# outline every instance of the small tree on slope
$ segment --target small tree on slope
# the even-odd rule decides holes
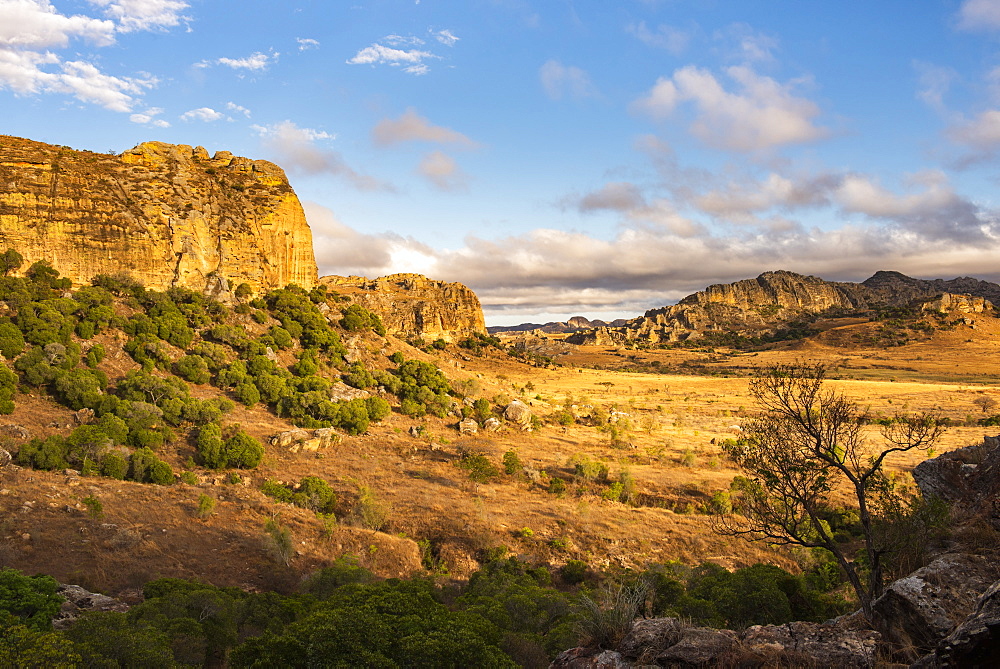
[[[748,477],[739,481],[735,507],[740,516],[718,515],[715,531],[729,536],[744,535],[770,543],[827,549],[834,555],[855,590],[866,617],[872,621],[872,603],[882,593],[884,556],[891,550],[878,531],[879,518],[893,509],[892,481],[883,472],[884,461],[889,454],[931,447],[944,431],[940,421],[932,415],[897,416],[881,429],[881,444],[873,447],[865,437],[865,426],[870,422],[867,412],[841,394],[824,388],[825,366],[778,365],[763,371],[750,383],[750,390],[763,412],[743,424],[743,438],[726,446],[728,454]],[[851,560],[820,515],[831,506],[829,495],[834,488],[848,488],[856,499],[868,571],[866,579],[857,564]]]

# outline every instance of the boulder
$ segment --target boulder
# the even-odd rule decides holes
[[[623,659],[620,653],[610,650],[600,651],[584,648],[573,648],[558,655],[549,666],[549,669],[624,669],[634,666],[629,662]]]
[[[74,412],[74,418],[77,423],[82,425],[92,423],[95,417],[95,413],[93,409],[87,408],[86,407]]]
[[[998,565],[983,556],[959,554],[945,554],[928,565],[889,585],[882,596],[872,604],[883,638],[894,643],[908,661],[913,662],[931,650],[974,611],[980,597],[998,577]]]
[[[504,411],[504,418],[508,421],[517,425],[523,428],[530,428],[532,415],[530,408],[524,403],[519,400],[512,400],[506,407]]]
[[[913,667],[923,669],[946,667],[981,667],[992,666],[1000,656],[1000,581],[997,581],[978,599],[974,612],[947,637],[941,641],[935,651],[915,663]]]
[[[301,429],[294,429],[274,434],[269,440],[270,445],[278,447],[285,448],[309,438],[308,431]]]
[[[471,418],[468,418],[460,421],[458,428],[462,435],[474,435],[478,433],[479,429],[477,421]]]
[[[24,441],[31,439],[31,433],[23,426],[15,424],[6,424],[4,425],[0,425],[0,436],[5,436]]]
[[[491,432],[495,432],[500,430],[502,425],[500,420],[495,417],[491,417],[486,419],[483,424],[483,428],[487,431]]]
[[[12,456],[7,450],[0,448],[0,469],[7,467],[12,461]]]
[[[99,593],[93,593],[77,585],[60,585],[56,592],[65,599],[58,613],[53,620],[53,628],[57,630],[64,630],[69,628],[81,614],[95,611],[104,612],[127,612],[130,607],[126,603]]]
[[[876,649],[880,636],[876,631],[863,629],[848,629],[842,625],[797,621],[781,625],[754,626],[747,629],[741,639],[745,650],[767,657],[772,649],[780,649],[779,653],[791,660],[797,659],[812,664],[841,667],[874,667],[876,659]]]
[[[917,464],[912,474],[924,498],[937,497],[953,505],[957,509],[988,522],[1000,531],[1000,437],[985,436],[982,443],[955,450]]]
[[[332,401],[349,401],[355,399],[363,399],[368,397],[372,394],[367,391],[349,386],[343,383],[338,383],[329,389],[329,396]]]

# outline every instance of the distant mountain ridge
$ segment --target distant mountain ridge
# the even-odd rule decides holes
[[[551,334],[572,333],[600,327],[620,327],[628,323],[628,319],[617,319],[611,322],[596,319],[592,321],[582,316],[575,316],[565,321],[549,322],[544,324],[526,323],[510,326],[493,326],[487,327],[488,333],[493,334],[511,332],[524,332],[536,330]]]
[[[619,327],[598,327],[572,335],[567,341],[579,344],[589,343],[606,344],[640,341],[650,343],[682,341],[699,337],[709,332],[733,332],[747,336],[778,332],[808,317],[869,314],[878,309],[909,307],[920,301],[927,301],[944,294],[967,295],[1000,304],[1000,285],[969,277],[962,277],[950,280],[927,280],[912,278],[895,271],[879,271],[861,283],[827,281],[821,278],[780,270],[761,274],[757,277],[728,284],[715,284],[684,298],[674,305],[651,310]]]

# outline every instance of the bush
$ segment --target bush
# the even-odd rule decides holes
[[[109,452],[100,460],[100,473],[104,476],[115,479],[124,480],[127,476],[129,465],[128,461],[121,453],[115,452]]]
[[[0,612],[6,612],[18,618],[23,625],[38,631],[51,630],[51,620],[59,611],[63,598],[55,594],[58,584],[52,577],[43,575],[28,577],[13,569],[3,567],[0,571]]]
[[[189,382],[199,384],[204,384],[210,381],[211,375],[207,361],[199,355],[184,355],[174,363],[174,373]]]
[[[512,450],[506,451],[502,459],[505,473],[509,475],[515,475],[521,473],[523,469],[523,465],[516,451]]]
[[[480,483],[487,483],[499,477],[500,472],[484,455],[477,453],[473,453],[464,455],[457,464],[461,468],[468,471],[470,480]]]

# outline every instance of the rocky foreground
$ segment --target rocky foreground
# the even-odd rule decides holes
[[[873,606],[878,620],[872,627],[859,612],[823,623],[795,622],[782,625],[753,626],[741,632],[692,626],[674,618],[638,619],[615,648],[574,648],[561,653],[551,665],[552,669],[630,669],[634,667],[874,667],[888,662],[923,669],[954,667],[994,667],[1000,655],[1000,570],[996,539],[1000,526],[1000,437],[987,437],[981,445],[967,447],[919,464],[913,475],[925,497],[935,495],[949,502],[960,526],[957,540],[927,565],[889,585]],[[962,528],[974,536],[962,540]]]

